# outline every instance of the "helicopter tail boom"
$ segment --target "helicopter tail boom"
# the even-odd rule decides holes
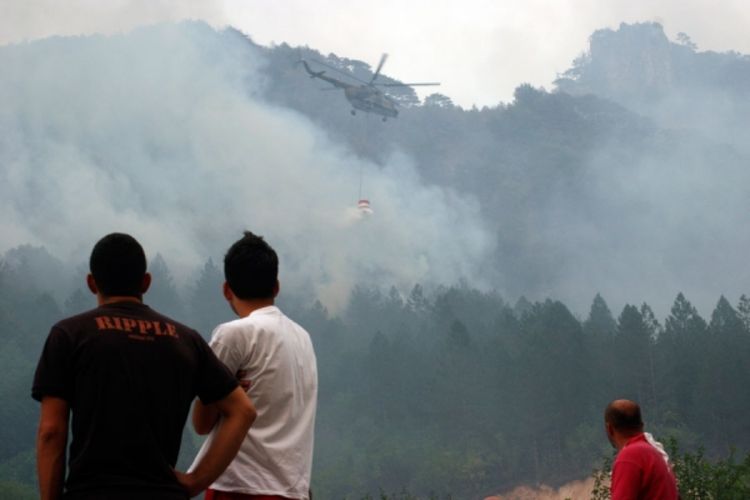
[[[346,89],[353,86],[342,81],[332,77],[325,74],[325,70],[317,71],[317,72],[312,70],[305,60],[299,60],[304,67],[310,78],[317,78],[332,84],[335,88]]]
[[[306,61],[302,60],[300,62],[302,63],[306,71],[310,76],[310,78],[320,78],[325,72],[326,71],[322,70],[318,72],[312,71]]]

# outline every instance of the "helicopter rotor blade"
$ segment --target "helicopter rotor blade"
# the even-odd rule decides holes
[[[372,78],[370,81],[370,85],[372,85],[379,75],[382,68],[384,64],[388,57],[388,53],[383,53],[380,60],[376,70],[373,74]]]
[[[379,83],[374,85],[378,86],[387,87],[418,86],[438,86],[441,84],[438,82],[424,82],[422,83]]]
[[[359,78],[358,78],[350,72],[343,70],[332,65],[317,59],[311,59],[312,62],[320,65],[330,69],[344,76],[361,83],[366,85],[369,83]]]

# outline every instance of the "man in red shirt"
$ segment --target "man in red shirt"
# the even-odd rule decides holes
[[[675,478],[665,454],[650,443],[645,433],[639,405],[630,400],[616,400],[609,404],[605,411],[605,421],[606,431],[611,444],[619,451],[612,469],[611,492],[611,500],[677,500],[679,497]]]

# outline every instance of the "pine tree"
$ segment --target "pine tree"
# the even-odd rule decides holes
[[[604,299],[597,293],[593,300],[590,310],[588,318],[584,323],[584,331],[590,335],[602,335],[611,338],[616,333],[617,325]]]
[[[185,320],[183,305],[175,287],[172,276],[164,259],[161,254],[157,254],[150,264],[149,269],[152,279],[151,285],[144,299],[144,301],[156,310],[162,313],[172,317],[176,320],[181,321]]]
[[[656,318],[654,312],[648,304],[644,302],[641,306],[640,311],[643,320],[647,328],[648,328],[649,334],[652,340],[656,341],[660,336],[663,332],[663,328],[659,322]]]
[[[734,336],[743,334],[745,330],[743,322],[738,314],[722,294],[713,312],[709,326],[709,331],[714,335]]]
[[[707,324],[683,294],[679,292],[671,309],[671,313],[665,321],[664,340],[659,346],[659,358],[665,370],[668,374],[665,390],[670,396],[670,407],[664,411],[673,410],[676,421],[698,426],[698,412],[700,397],[697,393],[697,385],[702,367],[701,363],[706,343]]]
[[[737,312],[738,316],[742,321],[746,332],[750,332],[750,298],[743,294],[742,294],[739,300],[737,308]]]
[[[683,340],[694,339],[706,333],[707,326],[706,323],[689,301],[679,292],[672,307],[670,315],[665,322],[665,333],[675,338]]]
[[[204,265],[195,284],[189,300],[190,312],[190,325],[199,331],[207,340],[215,327],[219,324],[234,318],[234,314],[223,296],[222,289],[224,278],[220,270],[210,257]]]
[[[713,443],[722,443],[727,450],[737,444],[737,436],[744,436],[744,424],[739,424],[736,415],[737,404],[750,403],[745,382],[750,374],[746,356],[750,354],[747,335],[742,321],[725,297],[721,296],[712,314],[709,330],[710,335],[702,347],[701,351],[698,392],[704,403],[699,408],[704,432],[711,437]]]
[[[615,355],[617,360],[618,372],[616,378],[618,382],[617,387],[623,391],[622,397],[630,397],[648,406],[653,400],[650,381],[651,367],[651,337],[649,328],[637,307],[632,305],[626,305],[623,310],[618,320],[617,332],[615,340]]]
[[[76,288],[67,298],[64,303],[64,315],[69,316],[74,315],[96,307],[96,300],[92,294],[87,294],[80,288]]]

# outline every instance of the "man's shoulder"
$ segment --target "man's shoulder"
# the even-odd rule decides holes
[[[219,324],[215,329],[215,333],[220,332],[223,334],[233,334],[252,333],[262,331],[272,331],[277,329],[279,324],[278,319],[279,317],[287,319],[276,306],[270,306],[254,311],[250,314],[244,317],[238,318]]]
[[[280,310],[277,309],[277,317],[281,321],[268,321],[272,324],[268,329],[279,330],[272,333],[281,334],[282,337],[286,337],[290,335],[312,348],[312,339],[307,329],[285,314]]]
[[[257,321],[250,316],[240,318],[236,318],[219,324],[215,329],[216,331],[229,332],[241,332],[247,330],[251,330],[257,328]]]
[[[280,318],[282,324],[284,328],[292,328],[305,333],[309,335],[309,332],[301,325],[293,319],[287,315],[276,306],[273,306],[274,311],[268,311],[272,314],[268,314],[268,318],[269,322],[272,318]]]
[[[146,319],[154,319],[173,324],[178,330],[199,336],[201,336],[195,329],[188,325],[156,310],[148,306],[145,310],[139,313]]]
[[[65,330],[68,330],[72,327],[84,323],[97,315],[99,308],[96,307],[91,309],[75,314],[65,317],[56,322],[52,327]]]
[[[248,317],[243,317],[224,322],[216,326],[211,335],[211,343],[219,342],[232,344],[242,340],[250,338],[254,336],[259,327],[256,321]]]
[[[636,462],[643,461],[646,457],[651,458],[657,458],[661,459],[661,456],[657,450],[649,443],[644,439],[643,441],[639,439],[629,443],[619,451],[615,462],[627,461]]]
[[[179,338],[205,342],[199,332],[190,326],[170,316],[166,315],[144,303],[128,302],[119,302],[116,303],[104,305],[82,314],[82,319],[91,318],[108,318],[110,321],[102,320],[103,324],[111,325],[116,329],[120,329],[124,326],[123,318],[128,318],[138,321],[144,321],[147,327],[157,325],[160,331],[175,332]]]
[[[212,341],[227,341],[239,339],[246,339],[269,340],[287,331],[292,330],[301,332],[309,338],[309,334],[304,328],[287,316],[276,306],[270,306],[255,311],[249,315],[219,324],[214,330],[212,336]]]

